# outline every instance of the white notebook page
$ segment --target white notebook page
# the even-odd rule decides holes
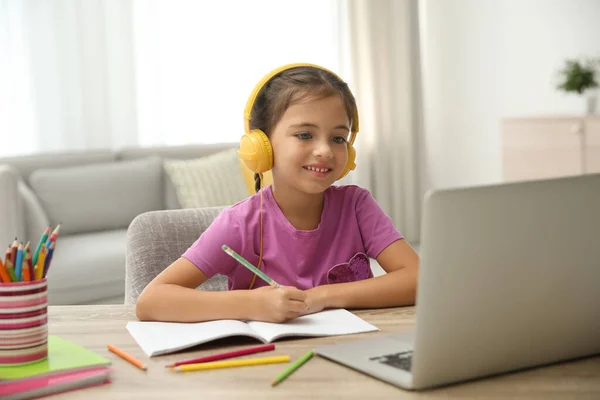
[[[303,316],[289,322],[278,324],[254,321],[248,322],[248,325],[268,342],[284,336],[327,336],[353,334],[380,330],[366,321],[344,309],[336,309]]]

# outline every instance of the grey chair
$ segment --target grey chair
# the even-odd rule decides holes
[[[135,304],[140,294],[150,281],[174,261],[178,259],[185,251],[208,227],[224,207],[213,207],[211,208],[168,210],[147,212],[136,217],[128,227],[127,236],[126,268],[125,281],[125,304]],[[197,288],[201,290],[227,290],[227,278],[222,275],[216,275],[209,279]]]

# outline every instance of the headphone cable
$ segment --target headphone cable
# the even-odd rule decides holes
[[[259,192],[260,190],[260,201],[259,212],[260,218],[259,216],[260,223],[259,221],[260,227],[260,242],[259,259],[257,267],[260,271],[262,261],[263,251],[263,226],[262,219],[263,197],[263,177],[262,173],[259,173],[260,185]],[[256,278],[256,274],[254,274],[250,285],[249,290],[253,288]]]

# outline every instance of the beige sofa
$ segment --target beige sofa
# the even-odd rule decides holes
[[[124,295],[127,227],[136,216],[149,211],[180,208],[174,187],[164,169],[163,161],[167,159],[187,159],[198,158],[236,147],[236,143],[176,147],[128,148],[117,151],[94,151],[46,154],[0,159],[0,245],[11,243],[16,234],[20,240],[29,240],[35,246],[46,226],[61,223],[61,234],[53,258],[51,271],[48,276],[50,304],[79,304],[120,302]]]

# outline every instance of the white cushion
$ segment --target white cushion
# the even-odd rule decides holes
[[[129,161],[104,163],[56,169],[40,169],[33,172],[30,177],[30,185],[47,214],[52,226],[61,223],[61,234],[77,233],[126,228],[135,217],[143,212],[163,209],[162,170],[162,160],[156,156],[144,159]]]
[[[178,200],[182,208],[197,208],[221,206],[228,206],[236,203],[248,197],[248,192],[242,174],[241,168],[236,149],[231,149],[193,160],[169,160],[164,162],[164,167],[174,186]]]

